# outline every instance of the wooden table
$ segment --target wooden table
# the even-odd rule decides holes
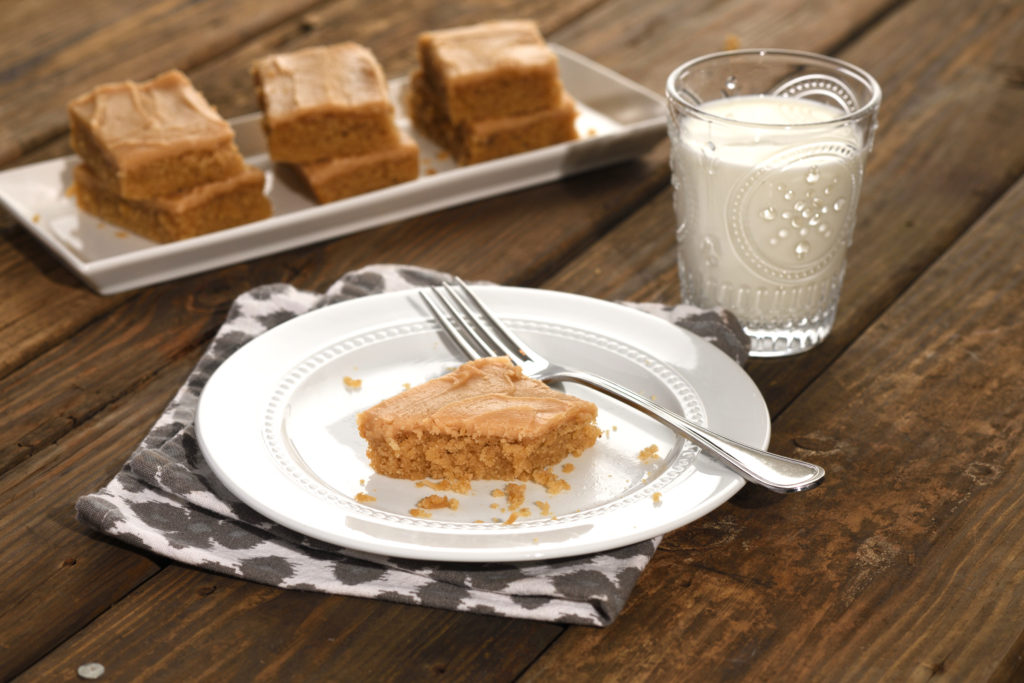
[[[256,285],[280,281],[319,291],[351,269],[378,262],[417,264],[499,283],[569,291],[611,300],[679,301],[666,142],[630,163],[145,289],[109,296],[92,293],[10,217],[0,217],[0,394],[3,398],[0,496],[0,679],[73,680],[81,663],[101,662],[108,680],[516,679],[535,680],[1020,680],[1024,674],[1024,314],[1024,4],[1011,0],[735,0],[699,3],[622,0],[508,0],[498,6],[421,0],[254,2],[223,0],[76,3],[42,0],[5,6],[0,34],[0,165],[11,167],[68,153],[65,102],[94,84],[182,68],[226,117],[256,110],[247,65],[268,52],[351,39],[370,45],[391,75],[410,70],[418,31],[503,16],[533,16],[551,38],[659,92],[670,69],[687,58],[731,46],[777,46],[834,54],[875,74],[885,91],[875,149],[870,159],[837,324],[822,346],[795,358],[751,361],[747,369],[763,393],[773,418],[772,450],[825,465],[827,482],[811,492],[782,497],[748,486],[716,511],[665,538],[620,617],[608,628],[566,626],[270,588],[172,563],[94,534],[73,518],[73,501],[112,478],[193,366],[235,296]]]

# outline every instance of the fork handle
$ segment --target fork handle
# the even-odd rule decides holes
[[[658,405],[629,389],[602,377],[589,373],[577,371],[560,371],[545,377],[545,381],[570,381],[584,385],[613,397],[655,419],[698,444],[711,454],[717,456],[728,466],[747,480],[776,492],[785,493],[803,491],[819,485],[826,471],[818,465],[767,452],[738,442],[718,434],[692,422],[677,414]]]

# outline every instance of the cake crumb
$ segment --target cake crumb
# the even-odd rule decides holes
[[[730,33],[725,36],[723,43],[723,50],[735,50],[741,48],[741,41],[739,36],[732,33]]]
[[[507,483],[505,487],[504,492],[506,498],[510,509],[519,508],[525,500],[525,485],[512,483]]]
[[[492,490],[490,495],[497,498],[501,498],[505,497],[505,491],[497,488]]]
[[[491,509],[498,509],[501,507],[500,504],[496,503],[491,503],[490,506]]]
[[[509,515],[509,517],[502,523],[506,525],[510,525],[514,523],[518,517],[518,513],[514,512]]]
[[[355,500],[360,503],[373,502],[377,500],[376,497],[363,492],[360,492],[355,495]]]
[[[346,388],[353,389],[360,389],[362,385],[362,380],[353,378],[349,376],[343,376],[343,382]]]
[[[534,505],[538,507],[542,514],[546,516],[550,515],[550,504],[545,501],[534,501]]]
[[[416,487],[426,487],[440,491],[450,491],[462,494],[468,494],[471,490],[471,482],[468,480],[458,480],[444,479],[439,481],[421,480],[416,482]]]
[[[532,512],[529,507],[521,507],[517,512],[518,516],[526,517],[531,516]]]
[[[642,462],[648,462],[648,461],[660,459],[657,445],[652,444],[639,452],[638,459]]]
[[[563,473],[570,473],[575,470],[575,466],[571,463],[567,463],[561,466],[563,467],[561,468]]]
[[[409,510],[409,514],[414,517],[421,518],[431,518],[431,514],[424,510],[417,508],[413,508]]]
[[[656,507],[661,505],[662,501],[662,492],[656,492],[652,495],[652,499]]]
[[[556,494],[571,488],[568,482],[560,478],[549,470],[543,469],[533,471],[532,476],[533,481],[545,487],[547,493],[552,494]]]
[[[453,510],[457,510],[459,506],[459,501],[457,499],[435,494],[422,498],[417,502],[416,507],[422,509],[438,509],[447,508]]]

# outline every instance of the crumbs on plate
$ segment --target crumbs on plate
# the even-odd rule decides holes
[[[521,506],[525,499],[525,493],[526,487],[522,484],[510,483],[505,484],[504,492],[509,508],[516,508]]]
[[[652,444],[639,452],[638,459],[642,462],[648,462],[648,461],[660,459],[657,445]]]
[[[471,490],[471,484],[470,480],[455,480],[446,479],[438,481],[424,480],[417,481],[415,485],[418,487],[426,487],[438,491],[449,491],[462,494],[468,494]]]
[[[416,508],[428,510],[445,509],[457,510],[459,506],[459,501],[458,499],[436,494],[434,494],[421,498],[416,504]]]
[[[560,478],[548,469],[538,469],[531,474],[533,481],[545,487],[548,494],[556,494],[571,488],[568,482]]]

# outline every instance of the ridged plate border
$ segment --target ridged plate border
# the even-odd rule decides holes
[[[327,364],[355,350],[377,343],[423,334],[441,334],[439,326],[431,321],[382,327],[340,340],[300,361],[282,378],[269,399],[262,422],[262,435],[268,451],[281,471],[293,481],[317,497],[349,511],[392,524],[437,529],[463,530],[508,529],[501,522],[451,522],[395,514],[359,503],[325,483],[302,459],[301,455],[287,441],[285,424],[291,399],[303,382]],[[691,421],[706,425],[707,420],[703,403],[693,388],[679,373],[637,348],[606,336],[575,327],[540,321],[505,319],[505,323],[517,332],[531,332],[570,340],[609,350],[636,365],[662,382],[679,402],[682,414]],[[680,440],[670,455],[671,463],[666,470],[628,495],[585,510],[559,516],[557,520],[548,519],[518,520],[517,527],[523,528],[571,525],[636,503],[639,499],[649,497],[693,469],[692,462],[699,449],[692,442]]]

